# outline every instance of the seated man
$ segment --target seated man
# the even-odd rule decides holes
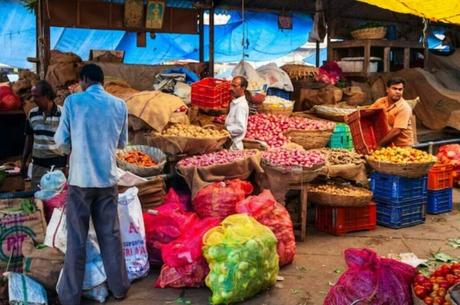
[[[386,87],[387,96],[379,99],[368,108],[370,109],[383,108],[386,114],[390,130],[386,136],[382,138],[378,144],[382,147],[389,146],[401,146],[399,147],[411,146],[414,144],[413,131],[414,126],[411,125],[412,109],[402,96],[403,95],[404,87],[406,83],[404,79],[399,77],[395,78],[391,78],[387,83],[387,89]]]

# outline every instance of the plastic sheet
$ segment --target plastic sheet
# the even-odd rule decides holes
[[[276,252],[276,238],[269,228],[262,225],[250,216],[242,214],[237,214],[227,217],[219,226],[208,231],[203,238],[203,253],[209,265],[210,272],[206,278],[206,284],[212,291],[211,303],[216,304],[226,304],[242,301],[273,285],[276,281],[278,270],[278,256]]]
[[[351,249],[345,250],[345,258],[348,268],[346,272],[340,277],[338,281],[329,291],[323,305],[363,304],[384,305],[388,304],[397,305],[409,305],[413,304],[411,285],[413,278],[416,273],[416,269],[408,265],[392,259],[380,258],[374,251],[367,249]]]

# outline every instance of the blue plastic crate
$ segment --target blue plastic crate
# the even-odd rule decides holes
[[[377,224],[395,229],[400,228],[412,226],[419,224],[424,223],[425,219],[425,202],[421,202],[417,203],[414,203],[401,206],[393,206],[380,203],[377,203]]]
[[[444,213],[452,211],[453,207],[452,193],[452,189],[444,189],[446,190],[428,191],[427,200],[427,206],[426,211],[430,214],[437,214]]]
[[[267,95],[272,96],[277,96],[287,100],[290,100],[290,92],[281,89],[275,88],[268,88],[267,91]]]
[[[374,172],[371,176],[371,184],[370,184],[374,199],[377,201],[383,201],[386,203],[402,203],[418,199],[426,199],[427,193],[427,178],[426,176],[419,178],[408,178],[390,175]]]

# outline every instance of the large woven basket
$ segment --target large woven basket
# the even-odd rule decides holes
[[[250,139],[243,139],[244,150],[245,149],[256,149],[262,151],[264,151],[268,149],[269,148],[268,144],[262,141]]]
[[[383,27],[377,27],[367,28],[356,30],[351,32],[352,37],[357,40],[374,39],[382,39],[385,37],[386,33],[386,28],[382,26]]]
[[[423,176],[427,174],[430,169],[436,162],[418,163],[396,164],[395,163],[383,162],[372,160],[368,157],[366,157],[368,163],[371,168],[377,172],[385,174],[392,175],[400,176],[410,178],[418,178]]]
[[[126,171],[128,171],[139,176],[144,177],[153,176],[161,174],[165,165],[166,161],[166,156],[160,149],[153,147],[142,145],[132,145],[134,146],[129,146],[122,150],[117,151],[117,157],[116,159],[118,167]],[[144,153],[150,156],[158,165],[151,167],[141,167],[127,162],[121,159],[122,155],[132,151],[139,151]]]
[[[345,116],[350,114],[357,110],[355,109],[357,108],[341,108],[332,106],[322,105],[315,105],[313,108],[318,117],[339,122],[344,122],[345,118]]]
[[[358,189],[359,189],[368,193],[367,195],[356,196],[331,194],[326,192],[308,192],[308,200],[316,204],[325,206],[344,207],[360,207],[368,205],[371,201],[373,196],[372,192],[362,188],[352,187]]]
[[[290,138],[291,142],[301,145],[304,149],[308,150],[309,149],[321,148],[325,148],[334,130],[289,130],[284,134]]]
[[[262,160],[262,166],[267,175],[270,175],[274,173],[285,176],[288,184],[300,184],[310,182],[323,173],[324,168],[325,164],[321,164],[316,166],[310,167],[289,167],[275,166],[270,164],[264,160]]]

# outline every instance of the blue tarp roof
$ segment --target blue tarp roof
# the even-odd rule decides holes
[[[274,13],[246,12],[244,25],[239,11],[222,11],[218,12],[230,14],[229,22],[224,25],[217,25],[215,31],[215,61],[220,62],[233,62],[241,60],[243,56],[243,33],[246,33],[247,41],[245,48],[246,60],[255,61],[266,61],[281,57],[297,49],[305,43],[312,25],[312,20],[308,15],[293,13],[293,30],[278,30],[278,15]],[[172,34],[158,33],[154,39],[147,35],[147,47],[143,48],[136,47],[136,34],[124,31],[98,30],[52,27],[51,32],[51,49],[75,53],[85,60],[88,58],[90,49],[125,50],[125,63],[142,64],[153,64],[176,60],[198,60],[199,54],[199,44],[198,35]],[[30,68],[31,64],[26,61],[26,57],[34,57],[36,53],[35,36],[35,16],[20,4],[19,0],[1,0],[0,8],[0,63],[23,68]],[[208,57],[208,43],[205,47],[205,57]],[[208,30],[206,25],[205,43],[209,40],[207,36]],[[178,6],[173,4],[169,0],[167,5]]]

